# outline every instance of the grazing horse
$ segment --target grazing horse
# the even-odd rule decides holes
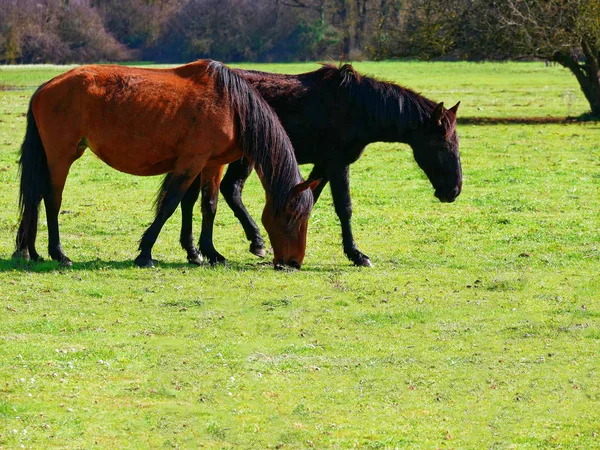
[[[314,197],[307,189],[317,186],[314,182],[303,182],[290,141],[278,118],[266,102],[244,78],[219,62],[207,60],[165,70],[96,65],[78,67],[43,84],[32,97],[27,116],[27,130],[21,149],[20,211],[21,221],[17,235],[15,256],[40,260],[35,247],[40,201],[44,200],[48,225],[50,257],[66,266],[73,264],[61,249],[58,222],[63,190],[70,166],[88,148],[109,166],[129,174],[148,176],[170,173],[169,181],[164,187],[156,217],[141,239],[136,264],[141,267],[154,266],[151,250],[163,225],[181,202],[185,210],[196,201],[200,188],[208,199],[218,192],[223,166],[244,156],[255,166],[266,192],[263,222],[274,248],[274,264],[299,268],[305,255],[307,224]],[[207,201],[203,206],[210,212],[207,223],[214,217],[216,206]],[[191,223],[191,215],[183,220]]]
[[[415,160],[428,177],[435,190],[435,195],[441,202],[453,202],[462,190],[462,175],[456,126],[456,114],[460,102],[448,109],[410,90],[392,83],[378,81],[358,73],[348,63],[339,68],[327,64],[315,71],[298,75],[287,75],[235,69],[237,73],[255,87],[276,112],[293,144],[298,164],[313,163],[314,167],[308,179],[323,180],[313,192],[315,203],[328,180],[330,184],[335,210],[341,222],[344,252],[356,266],[372,266],[370,259],[356,248],[351,229],[352,210],[349,189],[349,166],[360,157],[366,145],[377,141],[406,143],[412,147]],[[221,185],[221,192],[241,223],[250,242],[250,251],[259,256],[265,256],[264,244],[258,228],[242,203],[241,194],[245,182],[253,169],[250,161],[243,159],[230,164]],[[207,224],[203,221],[199,245],[201,253],[213,263],[225,261],[223,257],[215,251],[210,238],[211,221]],[[185,226],[182,226],[181,243],[188,253],[195,251],[191,244],[191,213],[182,206]],[[202,204],[216,204],[216,195],[203,192]],[[162,189],[168,186],[170,175],[166,176]]]

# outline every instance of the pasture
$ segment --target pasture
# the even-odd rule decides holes
[[[17,223],[18,150],[24,133],[26,107],[36,85],[66,70],[55,66],[0,67],[0,384],[0,448],[600,448],[600,127],[599,123],[459,125],[464,179],[463,193],[454,204],[440,204],[407,145],[373,143],[351,168],[354,232],[358,247],[372,258],[375,268],[354,268],[342,252],[340,231],[328,187],[315,207],[309,224],[307,254],[301,272],[275,272],[270,261],[251,256],[240,225],[222,200],[215,223],[215,247],[229,260],[226,267],[192,267],[179,246],[179,211],[166,224],[153,251],[160,267],[146,270],[133,266],[139,238],[153,218],[152,201],[161,178],[140,178],[115,172],[88,152],[73,166],[66,186],[60,222],[63,247],[75,264],[66,269],[51,261],[35,264],[11,260]],[[450,106],[462,100],[459,117],[558,117],[583,114],[588,108],[573,76],[562,68],[538,63],[501,64],[384,62],[355,64],[358,71],[402,84]],[[244,189],[244,201],[255,218],[260,218],[265,195],[254,173]],[[315,69],[315,63],[242,66],[291,74]],[[47,229],[42,211],[37,249],[47,258]],[[201,213],[196,209],[194,226],[198,233]]]

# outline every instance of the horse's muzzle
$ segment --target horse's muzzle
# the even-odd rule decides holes
[[[274,262],[274,266],[275,270],[282,271],[295,271],[300,270],[301,264],[296,261],[293,261],[293,260],[286,263],[280,262]]]
[[[461,191],[459,187],[457,187],[449,191],[443,192],[440,189],[436,190],[434,194],[436,198],[437,198],[443,203],[450,203],[454,202],[459,195]]]

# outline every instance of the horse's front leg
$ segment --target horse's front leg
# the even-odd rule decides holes
[[[243,228],[247,238],[250,242],[250,252],[259,257],[264,257],[266,253],[264,246],[264,241],[260,233],[259,228],[245,207],[242,201],[242,191],[246,181],[253,169],[252,164],[245,158],[230,164],[221,183],[220,190],[226,201]]]
[[[369,258],[357,249],[352,235],[351,222],[352,211],[351,200],[349,190],[349,165],[341,166],[332,165],[328,167],[327,173],[331,184],[331,188],[335,209],[341,223],[344,252],[351,261],[357,266],[362,266],[373,267]]]
[[[201,175],[202,209],[202,225],[199,243],[199,249],[202,255],[207,258],[211,265],[220,264],[225,264],[226,260],[215,248],[213,242],[213,235],[214,221],[216,214],[220,182],[224,166],[219,166],[204,169]]]

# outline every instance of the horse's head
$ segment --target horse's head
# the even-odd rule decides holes
[[[286,268],[300,269],[305,255],[307,229],[309,216],[314,203],[313,195],[311,191],[319,184],[320,180],[307,180],[297,185],[290,191],[285,207],[276,212],[271,198],[267,196],[266,204],[262,216],[262,222],[268,234],[273,248],[275,269],[282,269]]]
[[[409,143],[413,150],[415,160],[428,177],[435,190],[435,196],[442,202],[453,202],[461,192],[462,186],[462,172],[459,151],[459,142],[456,130],[456,114],[460,101],[455,106],[449,109],[444,108],[443,103],[439,103],[435,108],[430,118],[419,128],[412,130]]]

